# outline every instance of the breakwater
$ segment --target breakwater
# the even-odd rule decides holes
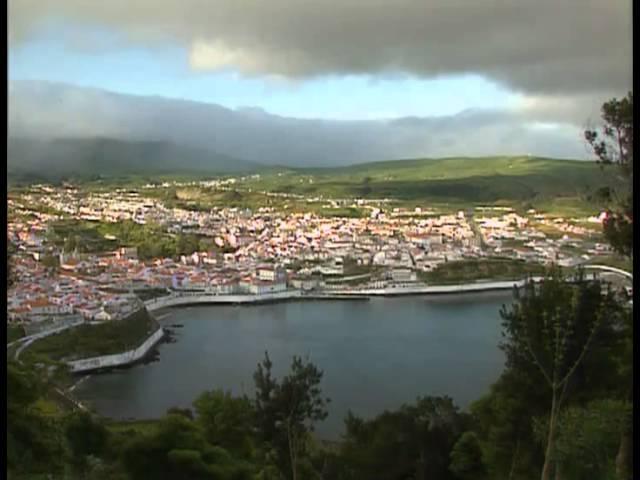
[[[348,289],[335,290],[331,292],[343,296],[387,296],[410,295],[435,294],[456,294],[470,292],[479,292],[497,290],[507,290],[516,287],[520,287],[525,284],[525,280],[507,280],[509,281],[478,282],[465,284],[445,285],[425,285],[391,286],[383,288],[370,288]],[[540,281],[542,277],[533,277],[532,281]]]
[[[67,362],[68,367],[72,373],[82,373],[92,371],[129,365],[143,359],[149,352],[164,336],[164,329],[158,328],[151,336],[146,339],[144,343],[135,349],[116,354],[88,358]]]

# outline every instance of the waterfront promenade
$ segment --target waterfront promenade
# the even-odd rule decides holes
[[[383,288],[371,288],[349,289],[340,290],[333,292],[345,296],[386,296],[409,295],[445,294],[466,293],[497,290],[506,290],[523,286],[526,280],[506,280],[508,281],[480,282],[464,284],[444,285],[413,285],[391,286]],[[532,281],[540,281],[543,277],[533,277]]]
[[[250,304],[279,301],[301,298],[303,295],[300,290],[285,290],[287,291],[261,294],[237,294],[231,295],[199,293],[174,293],[170,295],[149,300],[144,302],[147,309],[150,312],[170,307],[175,307],[196,304]]]
[[[293,300],[345,300],[366,299],[370,297],[379,296],[420,295],[476,292],[496,290],[506,290],[524,285],[525,280],[508,280],[506,281],[492,281],[450,285],[424,285],[424,284],[388,286],[384,288],[335,288],[328,290],[315,290],[307,292],[299,290],[290,290],[274,293],[267,293],[259,295],[251,294],[237,294],[231,295],[199,293],[176,293],[146,301],[145,305],[148,311],[155,311],[165,308],[201,304],[253,304]],[[542,277],[534,277],[533,281],[539,281]]]

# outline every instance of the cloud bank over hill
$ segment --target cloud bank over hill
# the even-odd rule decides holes
[[[581,126],[570,123],[540,122],[526,108],[509,110],[472,110],[445,117],[411,117],[385,120],[351,121],[313,120],[289,118],[273,115],[259,109],[229,109],[216,105],[156,97],[139,97],[68,85],[31,81],[11,81],[9,87],[9,136],[43,139],[105,137],[127,140],[154,140],[213,150],[217,153],[258,163],[294,166],[333,166],[370,161],[418,157],[503,155],[533,154],[541,156],[586,159],[590,157],[581,138]]]

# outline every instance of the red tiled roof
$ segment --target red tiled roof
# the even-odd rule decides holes
[[[27,302],[30,306],[31,308],[44,307],[52,306],[52,305],[47,298],[38,298],[40,299],[35,299],[28,302]]]

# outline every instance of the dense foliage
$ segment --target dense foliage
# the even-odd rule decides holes
[[[433,270],[429,272],[419,272],[420,279],[428,283],[438,284],[461,283],[478,280],[489,279],[496,281],[503,280],[518,280],[530,275],[536,276],[544,274],[544,266],[537,263],[505,258],[493,257],[495,258],[471,259],[448,261],[439,265]]]
[[[300,464],[306,452],[309,433],[313,431],[314,423],[325,419],[327,415],[326,406],[330,399],[323,398],[319,387],[323,374],[315,365],[294,355],[290,373],[280,381],[273,378],[271,373],[272,363],[266,352],[265,359],[259,364],[254,376],[256,391],[255,403],[257,423],[260,439],[265,444],[275,448],[278,455],[277,465],[293,480],[299,478],[300,469],[305,467]]]
[[[33,343],[24,353],[21,357],[26,361],[67,360],[119,353],[134,349],[141,345],[148,336],[156,330],[159,326],[155,319],[144,309],[140,309],[123,319],[94,325],[90,324],[83,324],[55,335],[51,335]]]
[[[212,240],[190,233],[168,234],[160,225],[151,223],[142,225],[130,220],[113,223],[101,223],[70,221],[65,220],[52,224],[49,230],[48,239],[54,244],[64,249],[65,252],[93,253],[114,250],[118,247],[124,246],[137,248],[138,257],[143,260],[159,258],[174,258],[184,255],[189,255],[197,251],[207,251],[213,248]]]
[[[612,246],[623,255],[631,255],[633,251],[633,95],[630,91],[626,97],[619,99],[615,98],[605,103],[602,107],[602,116],[603,124],[601,129],[585,130],[585,138],[604,167],[616,169],[617,179],[613,187],[605,186],[600,191],[602,195],[609,205],[608,216],[604,225],[604,232]]]
[[[504,339],[502,346],[507,356],[507,369],[525,374],[547,398],[540,403],[549,417],[543,468],[543,479],[554,478],[552,471],[557,469],[555,441],[558,434],[560,413],[565,405],[581,404],[588,400],[613,393],[617,387],[612,372],[616,372],[613,359],[621,340],[619,333],[624,316],[623,308],[613,291],[604,287],[600,282],[587,280],[579,271],[576,278],[570,280],[562,277],[558,271],[553,271],[539,284],[527,283],[521,292],[516,292],[516,304],[502,310]],[[532,418],[538,412],[531,412]]]

